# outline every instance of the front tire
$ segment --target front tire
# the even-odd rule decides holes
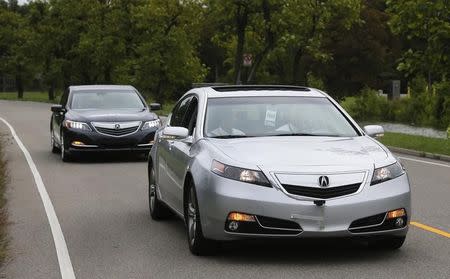
[[[400,248],[401,248],[405,241],[406,237],[407,236],[403,236],[401,237],[388,237],[376,239],[369,240],[369,247],[373,249],[392,250],[396,250]]]
[[[187,228],[187,233],[189,248],[192,254],[199,256],[209,254],[213,252],[216,248],[217,243],[211,240],[204,238],[202,230],[201,221],[198,204],[196,193],[195,186],[193,182],[191,182],[188,187],[187,192],[187,200],[184,207],[185,215],[185,221]]]
[[[61,132],[60,136],[61,140],[61,144],[60,148],[61,154],[61,158],[63,162],[70,162],[72,160],[72,156],[71,155],[66,149],[64,135],[62,131]]]
[[[50,131],[51,143],[51,147],[52,153],[56,154],[56,153],[60,152],[60,149],[56,146],[53,133],[53,130]]]
[[[168,208],[159,200],[157,192],[157,188],[155,176],[155,172],[153,166],[149,167],[151,168],[149,172],[149,209],[151,217],[154,220],[160,220],[165,219],[170,216],[170,213]]]

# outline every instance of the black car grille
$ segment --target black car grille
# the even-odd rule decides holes
[[[326,199],[331,198],[348,195],[357,192],[361,184],[362,183],[357,183],[353,184],[343,186],[324,188],[314,187],[294,186],[296,185],[282,184],[282,185],[287,192],[291,194],[321,199]]]
[[[140,126],[132,126],[134,127],[116,129],[97,127],[95,127],[98,132],[109,135],[114,136],[124,136],[136,132],[139,127]]]

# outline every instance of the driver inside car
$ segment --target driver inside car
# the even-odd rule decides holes
[[[229,118],[232,117],[231,113],[221,108],[214,108],[219,111],[215,113],[213,118],[209,120],[208,127],[216,127],[208,132],[208,136],[212,137],[229,136],[229,135],[234,136],[242,136],[246,134],[238,129],[234,128],[234,121],[230,121]]]

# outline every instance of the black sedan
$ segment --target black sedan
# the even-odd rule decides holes
[[[155,132],[161,125],[160,118],[151,111],[160,110],[160,104],[154,103],[148,107],[142,95],[132,86],[105,85],[88,85],[84,86],[70,86],[63,94],[60,105],[53,105],[51,109],[52,113],[50,126],[52,153],[60,152],[63,161],[69,161],[74,155],[84,152],[111,151],[133,151],[148,153],[152,146]]]

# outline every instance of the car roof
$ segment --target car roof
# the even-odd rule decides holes
[[[137,91],[136,90],[133,86],[129,85],[79,85],[75,86],[69,86],[70,90],[76,91],[81,90],[133,90]]]
[[[326,94],[321,91],[317,89],[306,87],[297,86],[281,85],[235,85],[233,86],[213,86],[197,88],[192,90],[198,92],[199,90],[203,91],[207,98],[239,97],[269,96],[288,96],[321,97],[326,97]]]

